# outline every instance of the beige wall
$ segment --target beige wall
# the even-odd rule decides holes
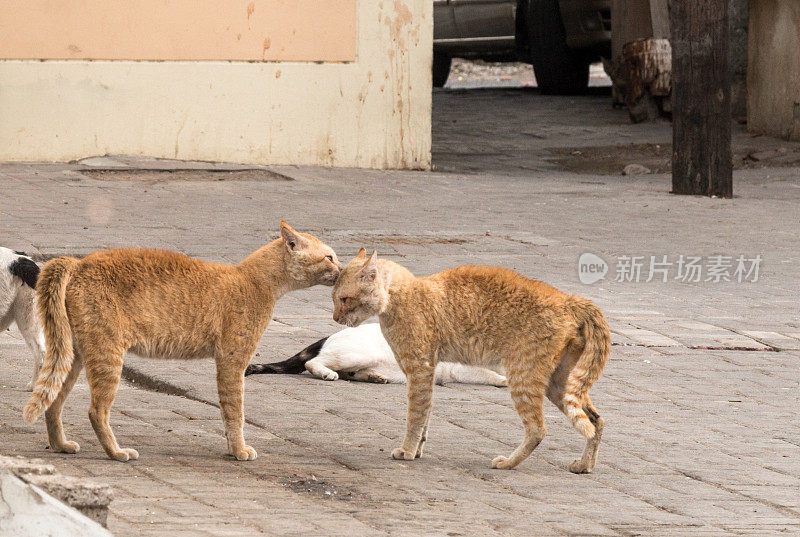
[[[214,60],[351,61],[355,59],[355,0],[129,0],[113,2],[106,0],[0,0],[0,58],[7,59]]]
[[[747,79],[748,91],[748,130],[800,141],[800,3],[796,0],[750,0],[750,9],[748,73]]]
[[[288,164],[382,168],[428,168],[430,164],[430,129],[432,22],[431,0],[356,0],[355,60],[351,62],[241,61],[166,61],[0,60],[0,160],[30,160],[65,161],[92,155],[125,154],[262,164]]]

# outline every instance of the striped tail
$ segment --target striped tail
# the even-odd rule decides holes
[[[611,342],[609,327],[601,310],[589,300],[577,297],[571,297],[572,309],[579,326],[584,345],[583,350],[569,376],[567,382],[564,398],[566,413],[575,427],[581,431],[587,438],[594,436],[595,427],[593,423],[600,417],[589,400],[587,395],[590,388],[601,375],[610,354]]]
[[[256,374],[298,374],[305,371],[305,363],[319,355],[321,350],[328,338],[327,337],[319,340],[285,361],[266,364],[257,364],[249,365],[245,372],[245,376]]]
[[[72,333],[65,303],[65,292],[72,273],[80,261],[74,257],[61,257],[52,260],[45,265],[39,275],[36,290],[38,311],[45,337],[47,351],[32,394],[23,411],[24,420],[32,424],[55,400],[72,366],[74,357]]]

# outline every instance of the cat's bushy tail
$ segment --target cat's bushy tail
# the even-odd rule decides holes
[[[610,353],[611,341],[609,327],[601,310],[589,300],[574,296],[569,298],[572,311],[578,324],[583,341],[583,350],[569,376],[565,393],[564,402],[567,407],[569,417],[580,429],[585,429],[593,435],[594,428],[586,413],[596,413],[586,396],[590,388],[599,377],[606,364]]]
[[[41,413],[45,411],[56,398],[73,365],[74,354],[72,333],[65,303],[65,292],[72,273],[79,262],[75,257],[59,257],[48,262],[40,272],[36,289],[38,314],[41,321],[46,343],[46,353],[32,394],[23,411],[24,420],[29,423],[33,423]]]
[[[576,391],[583,394],[587,392],[599,377],[606,364],[610,352],[611,342],[609,327],[601,310],[588,299],[572,297],[572,308],[576,318],[580,325],[580,329],[584,340],[584,349],[569,378],[576,382]]]
[[[248,366],[245,372],[245,376],[256,374],[299,374],[305,371],[305,363],[310,360],[318,356],[328,337],[319,340],[285,361],[265,364],[253,364]]]

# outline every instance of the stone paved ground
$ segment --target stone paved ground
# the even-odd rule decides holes
[[[489,87],[494,88],[503,87],[507,88],[536,87],[536,82],[532,66],[526,63],[518,62],[491,62],[458,58],[453,58],[450,74],[445,88],[452,89],[485,88]],[[590,65],[590,72],[589,87],[611,87],[611,82],[600,62]]]
[[[30,358],[16,331],[0,334],[0,426],[4,454],[42,457],[65,473],[106,481],[116,489],[109,526],[118,535],[702,535],[790,535],[800,533],[800,420],[796,411],[800,384],[800,325],[797,303],[800,280],[800,168],[737,171],[734,200],[670,196],[668,175],[631,177],[564,174],[540,158],[549,144],[565,144],[571,128],[577,144],[600,145],[627,131],[637,137],[668,138],[668,126],[659,124],[626,128],[614,111],[591,119],[591,134],[577,126],[595,98],[555,100],[528,92],[488,93],[484,108],[457,105],[464,94],[437,93],[436,159],[444,173],[276,168],[262,180],[112,180],[87,177],[76,164],[0,164],[0,243],[44,257],[122,246],[165,247],[210,260],[234,263],[275,235],[280,218],[329,242],[346,259],[365,244],[423,274],[464,263],[500,264],[595,300],[609,314],[615,344],[607,370],[591,393],[607,424],[596,473],[575,477],[564,468],[581,450],[582,440],[552,406],[545,409],[549,435],[529,460],[512,472],[490,470],[490,458],[513,449],[522,431],[505,389],[454,385],[437,387],[427,456],[411,463],[388,458],[402,434],[405,411],[404,387],[321,381],[304,376],[247,378],[246,439],[261,455],[255,462],[239,463],[225,456],[211,362],[159,362],[130,357],[111,419],[121,444],[139,449],[140,460],[124,464],[106,460],[87,420],[88,388],[82,379],[68,401],[65,422],[68,433],[83,446],[76,456],[48,453],[43,424],[25,425],[21,419]],[[615,282],[618,256],[762,255],[758,282],[686,283],[670,278],[669,282]],[[334,330],[328,287],[290,294],[282,300],[253,360],[280,360]],[[509,102],[541,112],[546,137],[518,136],[513,121],[491,120],[478,130],[475,116]],[[578,282],[578,256],[590,251],[610,263],[607,278],[590,286]],[[493,143],[503,149],[476,159],[462,157]],[[565,127],[556,128],[552,106],[563,111]]]

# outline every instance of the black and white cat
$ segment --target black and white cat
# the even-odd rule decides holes
[[[333,381],[340,377],[350,380],[380,383],[406,383],[406,378],[396,361],[392,351],[381,332],[379,323],[371,323],[352,328],[347,328],[316,342],[285,361],[268,364],[256,364],[248,366],[245,375],[258,374],[298,374],[306,370],[318,378]],[[508,385],[505,377],[494,371],[483,368],[448,362],[439,362],[435,371],[435,383],[440,384],[454,382],[491,385],[501,387]]]
[[[0,331],[4,330],[9,327],[11,323],[15,322],[27,345],[35,357],[32,382],[26,387],[30,391],[35,383],[45,354],[45,342],[36,311],[34,291],[39,272],[39,268],[34,261],[21,252],[17,252],[0,246]]]

